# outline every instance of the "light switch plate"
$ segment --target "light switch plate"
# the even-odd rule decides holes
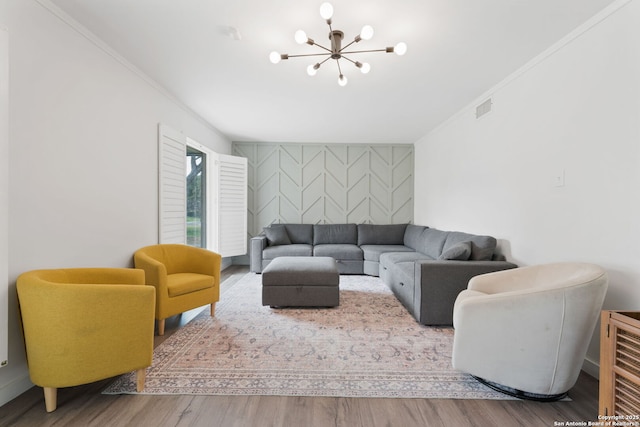
[[[553,178],[554,186],[557,187],[563,187],[565,184],[565,172],[564,170],[560,170],[558,171],[557,171]]]

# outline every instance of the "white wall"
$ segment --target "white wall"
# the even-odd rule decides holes
[[[21,272],[41,268],[99,266],[127,267],[132,265],[132,254],[138,247],[158,242],[157,123],[166,124],[220,153],[230,154],[232,144],[214,129],[88,38],[34,0],[7,0],[0,15],[0,27],[8,27],[10,64],[9,139],[9,366],[0,369],[0,405],[30,387],[18,317],[14,282]]]
[[[0,27],[0,367],[6,366],[8,350],[8,272],[8,204],[9,176],[8,169],[9,165],[8,158],[8,34],[6,30]]]
[[[416,145],[416,190],[415,222],[439,228],[490,234],[500,239],[501,248],[510,260],[522,265],[562,261],[586,261],[602,265],[610,274],[610,286],[605,305],[606,309],[640,309],[640,264],[637,259],[640,231],[640,1],[619,1],[575,32],[422,139]],[[493,100],[493,111],[479,119],[475,119],[475,106],[489,97]],[[599,358],[597,332],[586,359],[597,362]],[[594,363],[586,362],[585,367],[591,374],[598,373]],[[555,187],[556,177],[563,174],[565,186]]]

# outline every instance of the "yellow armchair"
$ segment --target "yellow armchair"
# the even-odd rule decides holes
[[[152,364],[155,296],[155,290],[145,285],[144,272],[140,270],[120,268],[75,268],[73,269],[37,270],[24,273],[17,278],[17,290],[23,327],[30,378],[33,383],[44,388],[45,403],[47,412],[53,412],[57,406],[57,388],[82,385],[137,370],[137,390],[142,391],[144,387],[145,369]]]
[[[208,250],[180,244],[160,244],[141,248],[134,253],[134,259],[135,267],[145,271],[146,283],[156,288],[156,308],[155,317],[158,321],[158,335],[164,335],[166,318],[203,305],[210,304],[210,314],[214,317],[215,309],[215,304],[219,299],[221,258],[219,254]]]

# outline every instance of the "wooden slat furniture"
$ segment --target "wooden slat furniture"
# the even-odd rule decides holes
[[[637,417],[640,412],[640,311],[603,311],[601,315],[601,343],[600,366],[599,405],[599,416],[610,416]],[[638,422],[638,418],[628,420]]]

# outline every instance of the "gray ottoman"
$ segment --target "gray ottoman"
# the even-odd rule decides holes
[[[335,260],[331,257],[277,257],[262,271],[262,304],[274,307],[333,307],[339,305],[339,275]]]

